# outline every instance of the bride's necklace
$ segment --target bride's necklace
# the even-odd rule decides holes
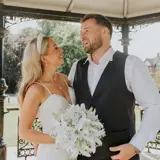
[[[56,76],[54,75],[52,80],[50,81],[43,81],[43,83],[52,83],[56,85],[60,90],[60,91],[64,91],[63,90],[62,86],[58,83],[57,84]]]

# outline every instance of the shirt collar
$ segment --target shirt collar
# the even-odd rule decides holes
[[[98,64],[103,63],[107,61],[113,61],[113,56],[115,52],[113,48],[111,46],[101,58],[99,62],[100,63]],[[92,60],[91,55],[88,55],[88,56],[85,62],[84,61],[84,65],[88,60],[90,63],[94,63]]]

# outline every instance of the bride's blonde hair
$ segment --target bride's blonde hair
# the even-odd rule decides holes
[[[24,51],[22,62],[21,70],[22,78],[20,84],[18,95],[19,102],[22,103],[23,101],[28,88],[28,87],[38,80],[42,75],[42,69],[41,58],[40,60],[41,55],[42,55],[46,54],[48,47],[49,41],[49,37],[47,37],[42,35],[37,36],[39,37],[32,39],[34,40],[29,41]]]

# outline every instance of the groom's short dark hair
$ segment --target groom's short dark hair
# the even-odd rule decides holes
[[[97,24],[102,25],[100,26],[104,26],[108,28],[110,32],[110,38],[112,35],[113,29],[112,28],[112,24],[109,19],[102,15],[98,14],[86,14],[81,20],[80,22],[82,23],[89,19],[95,19]]]

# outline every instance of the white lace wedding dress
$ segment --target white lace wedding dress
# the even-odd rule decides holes
[[[52,113],[60,113],[66,110],[69,106],[69,104],[67,100],[62,96],[55,94],[51,94],[47,87],[42,84],[46,89],[49,93],[50,95],[40,107],[39,111],[38,116],[42,124],[43,130],[44,133],[49,134],[50,131],[54,124],[54,120],[52,116]],[[62,149],[59,145],[55,144],[40,144],[38,148],[36,159],[37,160],[69,160],[68,156],[66,151]],[[73,104],[75,103],[75,97],[74,92],[72,88],[69,88],[69,91],[71,99]]]

